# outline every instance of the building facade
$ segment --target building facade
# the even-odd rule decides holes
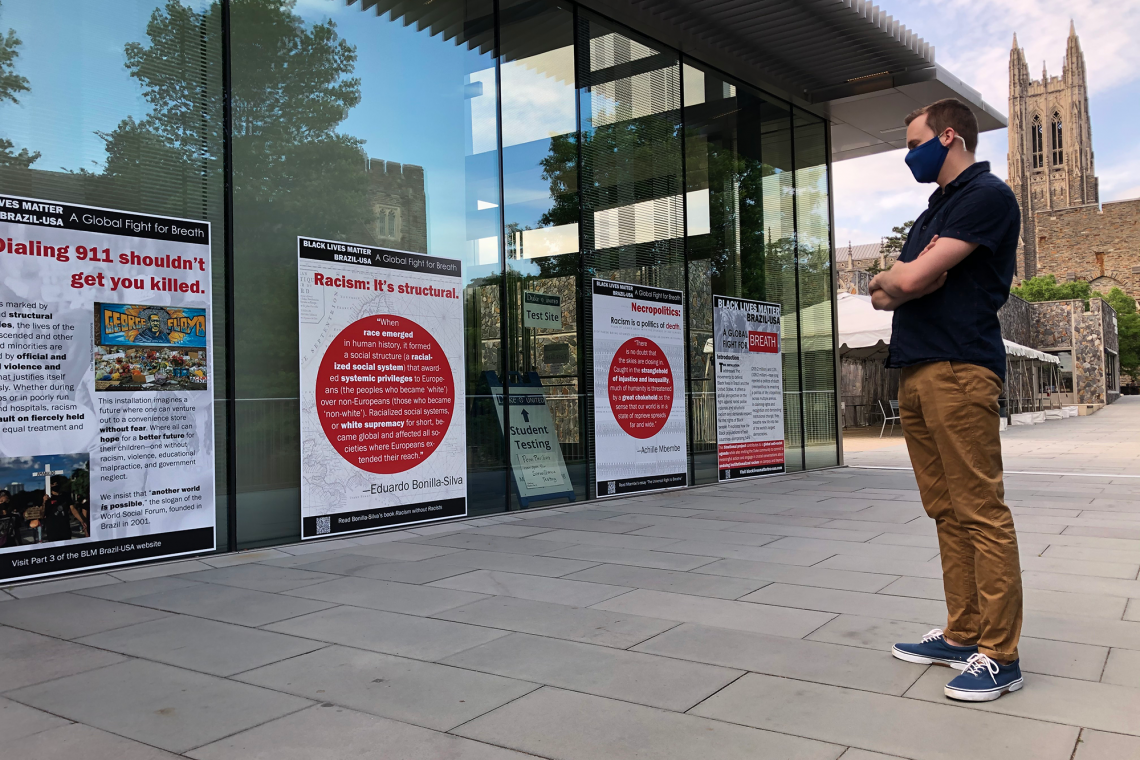
[[[551,0],[436,0],[430,4],[339,0],[154,0],[150,3],[8,2],[0,6],[0,22],[18,41],[0,73],[0,195],[7,207],[58,215],[70,207],[113,225],[194,235],[192,260],[208,281],[139,280],[153,304],[96,303],[96,324],[134,324],[127,338],[112,336],[96,346],[97,392],[147,394],[192,389],[201,412],[194,454],[214,470],[199,498],[163,495],[209,511],[218,552],[293,542],[302,537],[302,462],[313,457],[304,421],[317,402],[304,388],[308,336],[324,315],[357,303],[323,285],[371,289],[369,280],[298,279],[307,247],[327,250],[330,262],[369,253],[402,266],[450,266],[456,282],[415,291],[459,303],[437,322],[452,335],[461,433],[446,454],[460,465],[468,516],[599,498],[596,473],[608,450],[595,436],[594,279],[678,294],[684,315],[675,378],[682,392],[683,486],[718,483],[717,363],[710,358],[717,296],[778,304],[782,458],[788,472],[840,463],[833,313],[836,286],[831,207],[832,130],[840,122],[851,144],[879,131],[861,110],[870,87],[888,94],[898,121],[917,104],[911,92],[953,94],[928,45],[869,4],[835,4],[851,27],[818,52],[789,45],[762,20],[732,34],[769,35],[765,57],[710,42],[726,28],[703,0],[693,0],[672,28],[631,3],[581,4]],[[525,497],[514,426],[503,419],[516,398],[549,411],[548,449],[556,446],[566,474],[557,498]],[[71,483],[99,481],[98,448],[124,442],[94,438],[91,451],[36,464],[37,472],[69,471]],[[72,288],[103,287],[101,275],[53,244],[52,261],[75,269]],[[179,319],[213,327],[192,350],[181,350],[167,325]],[[830,22],[806,3],[796,5],[792,23],[809,35],[826,33]],[[537,327],[524,306],[537,298],[557,317]],[[9,275],[1,299],[15,302],[30,279]],[[159,350],[110,344],[141,337],[167,341]],[[143,452],[156,435],[129,429],[132,450]],[[51,226],[38,215],[23,212],[0,221]],[[121,261],[165,262],[140,251],[124,250]],[[1001,116],[977,103],[988,129],[1001,126]],[[116,401],[144,423],[135,395]],[[0,466],[21,453],[0,439]],[[866,81],[865,74],[899,71],[898,79]],[[90,330],[90,303],[73,310]],[[891,149],[882,140],[844,150]],[[78,390],[65,402],[97,404]],[[189,308],[170,307],[180,286]],[[122,492],[124,509],[142,492]],[[104,518],[93,498],[92,525]]]
[[[1019,246],[1016,279],[1052,274],[1060,281],[1086,280],[1101,293],[1118,286],[1134,298],[1140,296],[1140,199],[1101,204],[1095,167],[1085,61],[1075,29],[1071,24],[1061,76],[1050,76],[1043,65],[1041,80],[1032,78],[1024,50],[1018,46],[1015,35],[1009,65],[1008,183],[1017,197],[1022,213],[1022,236]]]

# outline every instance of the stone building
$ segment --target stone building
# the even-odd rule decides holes
[[[419,166],[375,159],[369,159],[367,164],[369,184],[368,195],[371,211],[368,231],[377,246],[421,253],[427,253],[427,219],[424,169]]]
[[[1140,200],[1100,204],[1098,179],[1095,172],[1085,64],[1076,30],[1071,24],[1061,77],[1049,75],[1043,64],[1041,80],[1032,79],[1025,54],[1014,36],[1009,65],[1008,183],[1017,197],[1022,213],[1022,235],[1018,251],[1016,280],[1052,273],[1059,281],[1086,280],[1103,293],[1117,285],[1134,297],[1140,297]]]

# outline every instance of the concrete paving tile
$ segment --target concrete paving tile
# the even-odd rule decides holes
[[[517,633],[451,656],[442,662],[474,670],[675,711],[683,712],[742,675],[743,671],[600,646]]]
[[[942,703],[926,704],[917,700],[750,673],[695,708],[689,713],[764,729],[776,729],[800,736],[921,760],[959,760],[963,757],[1010,760],[1069,760],[1079,732],[1077,728],[1021,718],[970,710]],[[939,668],[927,671],[942,687],[949,671]],[[992,704],[1015,701],[1009,698]]]
[[[119,579],[104,573],[89,575],[84,575],[56,580],[52,580],[8,587],[7,590],[9,594],[18,599],[30,598],[38,596],[118,584],[122,582]]]
[[[928,561],[938,554],[937,550],[920,547],[885,545],[873,545],[855,542],[793,537],[785,537],[768,546],[774,549],[829,551],[833,554],[838,554],[921,562]]]
[[[684,525],[651,525],[637,530],[629,535],[634,536],[648,536],[660,538],[670,538],[678,540],[750,546],[763,546],[779,539],[779,535],[765,535],[757,533],[747,533],[721,529],[706,529]],[[723,527],[727,528],[727,523],[720,523]]]
[[[69,725],[68,721],[62,718],[4,698],[0,696],[0,734],[4,739],[5,748],[12,741],[53,729]],[[35,756],[26,755],[30,758]]]
[[[894,658],[884,658],[880,652],[819,642],[716,628],[694,624],[684,624],[636,646],[633,650],[784,677],[898,695],[903,695],[922,671]]]
[[[631,760],[635,758],[652,758],[656,760],[754,760],[758,758],[779,758],[783,760],[834,760],[844,751],[842,747],[766,731],[762,731],[609,699],[545,687],[459,728],[453,733],[557,760]]]
[[[701,574],[711,574],[801,585],[869,592],[873,593],[891,584],[898,576],[785,565],[781,564],[730,559],[724,559],[699,567],[695,572]]]
[[[537,684],[484,673],[340,646],[334,646],[242,674],[237,680],[323,702],[331,702],[356,710],[442,731],[446,731],[538,688]]]
[[[1022,554],[1021,559],[1022,570],[1028,570],[1089,576],[1135,580],[1140,568],[1140,564],[1052,558],[1033,556],[1026,556]]]
[[[1023,635],[1060,641],[1074,642],[1106,647],[1140,650],[1140,626],[1132,622],[1067,616],[1031,611],[1027,611],[1024,616]]]
[[[626,587],[566,580],[514,573],[483,570],[476,571],[432,582],[428,587],[444,588],[480,594],[507,596],[579,607],[586,607],[629,591]]]
[[[1123,616],[1124,620],[1136,622],[1140,622],[1140,599],[1128,599],[1125,612]]]
[[[245,626],[260,626],[335,606],[330,603],[230,586],[222,586],[214,584],[194,583],[181,588],[160,591],[148,595],[133,597],[128,600],[130,604]]]
[[[864,615],[873,617],[920,622],[945,616],[945,603],[928,600],[814,587],[797,586],[777,583],[769,585],[741,599],[741,601],[834,613]]]
[[[491,597],[475,603],[436,614],[435,618],[470,624],[619,648],[627,648],[676,625],[676,621],[540,602],[509,597]]]
[[[841,760],[907,760],[897,756],[867,751],[854,748],[850,748],[842,755]]]
[[[1140,562],[1140,549],[1132,551],[1113,549],[1055,545],[1050,545],[1042,556],[1046,558],[1135,563]]]
[[[1017,698],[1004,698],[991,702],[970,704],[970,708],[988,713],[1016,716],[1056,724],[1090,728],[1117,733],[1140,735],[1140,689],[1111,684],[1034,674],[1025,678],[1025,687],[1011,696]],[[927,671],[906,694],[907,698],[943,703],[947,700],[943,690],[948,680],[946,671],[939,672]]]
[[[639,589],[596,605],[592,608],[686,622],[694,622],[712,626],[799,638],[805,636],[831,619],[834,615],[811,611],[655,591]]]
[[[466,550],[437,558],[433,561],[442,565],[455,565],[470,569],[494,570],[551,577],[559,577],[591,567],[595,562],[581,561],[570,558],[551,558],[547,556],[522,555],[499,552],[489,552],[478,550]]]
[[[542,527],[550,529],[562,529],[580,531],[608,533],[624,533],[634,530],[637,526],[609,519],[601,520],[586,519],[575,515],[559,515],[540,517],[526,521],[527,527]]]
[[[1122,760],[1126,758],[1140,757],[1140,738],[1136,737],[1089,730],[1083,730],[1072,760]]]
[[[397,542],[386,542],[378,544],[353,547],[352,552],[359,554],[397,561],[418,561],[446,555],[460,551],[460,548],[428,545],[421,543],[411,543],[404,540]]]
[[[360,570],[379,564],[385,564],[395,561],[346,551],[334,553],[331,557],[319,558],[325,555],[307,555],[313,559],[309,562],[292,566],[300,569],[337,575],[358,575]]]
[[[8,693],[9,698],[81,723],[174,752],[182,752],[303,708],[312,703],[299,698],[232,681],[143,660],[133,660]]]
[[[691,570],[714,561],[718,558],[684,554],[676,554],[661,550],[651,551],[636,549],[583,545],[578,545],[550,553],[546,556],[572,558],[589,562],[602,562],[668,570]]]
[[[643,550],[657,550],[677,543],[677,539],[624,534],[611,534],[593,533],[585,531],[563,530],[556,530],[533,537],[538,540],[563,543],[567,545],[539,553],[544,554],[566,548],[570,545],[582,545]]]
[[[566,577],[567,579],[610,584],[627,587],[651,589],[698,596],[705,596],[726,599],[736,599],[761,587],[766,582],[747,579],[656,569],[629,565],[602,564]]]
[[[414,537],[414,534],[401,530],[388,530],[382,532],[372,533],[356,534],[353,539],[354,543],[359,546],[375,545],[392,542]]]
[[[201,584],[175,576],[160,576],[152,578],[127,582],[81,590],[75,593],[83,595],[114,601],[125,601],[147,595],[168,592]]]
[[[428,615],[475,601],[483,597],[482,595],[421,585],[407,584],[362,577],[343,577],[332,581],[287,592],[283,595],[300,597],[320,601],[415,615]]]
[[[417,585],[468,572],[470,568],[454,564],[444,564],[440,562],[441,557],[412,562],[389,562],[362,569],[358,572],[359,577],[364,577]]]
[[[422,660],[435,660],[505,635],[504,631],[435,619],[418,617],[355,607],[343,606],[272,624],[264,629],[305,638]]]
[[[1096,577],[1037,571],[1025,571],[1022,575],[1024,587],[1083,594],[1092,594],[1130,598],[1140,598],[1140,581]]]
[[[1140,689],[1140,651],[1116,648],[1110,650],[1100,681]]]
[[[61,593],[13,601],[0,605],[0,624],[31,631],[58,638],[72,639],[102,631],[164,617],[166,613],[120,603],[69,593]]]
[[[210,569],[211,566],[199,560],[180,560],[175,561],[111,570],[107,572],[123,581],[135,581],[181,574]]]
[[[834,555],[818,563],[815,567],[826,569],[844,570],[869,573],[941,579],[942,575],[940,566],[929,562],[909,561],[895,559],[846,555]]]
[[[331,580],[338,576],[293,568],[274,567],[258,563],[249,563],[229,567],[219,568],[189,574],[185,576],[188,580],[213,583],[275,593],[286,591]]]
[[[525,538],[540,533],[549,532],[550,528],[544,527],[530,527],[526,525],[496,524],[491,524],[471,530],[472,534],[481,535],[491,535],[508,537],[513,538]]]
[[[277,549],[269,548],[265,549],[251,550],[220,554],[203,557],[200,561],[204,564],[217,568],[233,566],[255,562],[261,562],[289,555],[285,552]]]
[[[899,642],[917,641],[931,628],[944,626],[937,620],[922,622],[906,622],[849,615],[841,615],[810,635],[808,639],[871,649],[888,655],[893,644]],[[1022,635],[1019,646],[1023,670],[1027,672],[1096,681],[1103,667],[1108,648],[1078,643],[1054,641]]]
[[[69,675],[121,662],[125,659],[118,655],[31,632],[9,627],[0,627],[0,693]]]
[[[511,538],[499,536],[464,534],[415,539],[415,542],[432,546],[447,547],[458,549],[471,549],[533,555],[544,554],[557,548],[564,548],[572,544],[568,542],[561,542],[536,538]],[[538,534],[544,536],[550,534]]]
[[[1122,526],[1116,527],[1073,526],[1065,528],[1063,532],[1068,535],[1099,537],[1121,539],[1140,540],[1140,526],[1131,528]]]
[[[734,529],[739,531],[749,533],[753,532],[776,536],[811,538],[842,541],[865,542],[879,535],[882,531],[871,528],[856,529],[850,528],[822,527],[805,527],[756,522],[743,525]]]
[[[533,760],[533,756],[450,735],[325,703],[270,722],[186,753],[196,760],[371,760],[378,757],[394,760]]]
[[[177,760],[178,756],[157,748],[84,725],[74,723],[12,741],[6,740],[4,749],[11,757],[34,758],[38,760],[70,760],[80,757],[90,760]]]
[[[178,615],[87,636],[77,641],[82,644],[163,663],[211,675],[227,676],[311,651],[322,646],[320,642],[199,618]]]
[[[775,525],[794,525],[806,527],[817,527],[829,522],[828,518],[819,518],[790,515],[766,514],[753,514],[737,512],[723,512],[717,511],[703,513],[701,518],[709,520],[717,520],[729,522],[750,523],[765,523]]]
[[[1121,619],[1127,600],[1119,597],[1051,591],[1025,587],[1023,597],[1024,609],[1072,615],[1095,617],[1117,620]],[[938,600],[944,600],[943,585],[941,579],[935,579],[904,577],[884,588],[878,593]]]
[[[702,556],[804,566],[814,565],[833,555],[835,553],[817,549],[807,550],[797,550],[775,549],[765,546],[731,545],[733,544],[682,540],[668,546],[667,551]]]

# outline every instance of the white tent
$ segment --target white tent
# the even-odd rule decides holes
[[[862,359],[887,358],[892,329],[892,312],[874,310],[870,296],[840,293],[838,297],[838,313],[840,354],[844,357]],[[1034,360],[1049,364],[1061,364],[1058,357],[1003,339],[1007,356]]]

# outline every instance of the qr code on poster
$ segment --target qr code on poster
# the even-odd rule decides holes
[[[616,495],[616,481],[607,481],[607,495]]]
[[[331,534],[331,516],[316,517],[316,535]]]

